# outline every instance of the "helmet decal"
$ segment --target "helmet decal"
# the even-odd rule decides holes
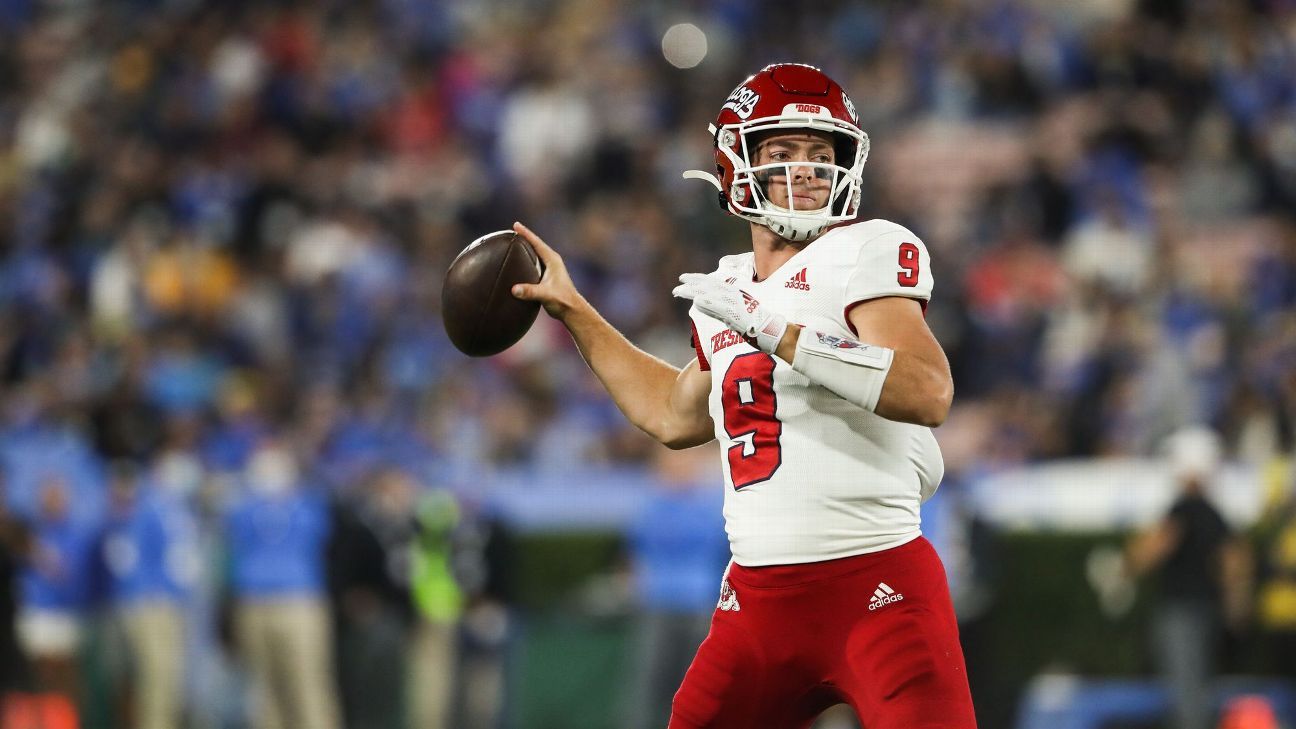
[[[844,91],[842,91],[841,96],[842,102],[852,121],[858,124],[858,115],[854,105],[850,99]]]
[[[730,95],[721,109],[730,109],[742,119],[747,120],[754,111],[761,96],[743,85],[739,85]]]

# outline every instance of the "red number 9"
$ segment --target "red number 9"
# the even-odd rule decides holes
[[[723,378],[721,395],[725,430],[732,442],[727,453],[732,484],[735,490],[769,479],[781,464],[781,443],[782,423],[776,417],[777,403],[773,383],[774,358],[762,352],[754,352],[738,356],[732,361]]]
[[[904,242],[899,245],[899,265],[902,270],[897,273],[897,281],[901,286],[910,287],[916,286],[919,281],[919,252],[917,246],[910,242]]]

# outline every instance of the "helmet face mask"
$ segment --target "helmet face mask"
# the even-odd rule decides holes
[[[795,116],[772,119],[760,119],[721,128],[716,138],[721,138],[728,132],[736,137],[736,144],[723,146],[717,144],[717,155],[724,155],[732,166],[728,196],[729,210],[736,215],[771,228],[777,234],[792,241],[802,241],[818,235],[828,225],[853,219],[858,208],[861,192],[861,170],[867,157],[868,139],[861,130],[821,120]],[[813,130],[830,133],[839,155],[844,150],[850,159],[837,158],[833,163],[799,161],[785,161],[757,164],[759,141],[771,132],[795,132]],[[787,185],[794,179],[793,168],[810,170],[815,177],[829,181],[827,205],[816,209],[797,209],[794,196],[787,195],[787,206],[778,205],[770,199],[769,181],[770,177],[782,177]]]
[[[869,137],[858,127],[854,106],[838,85],[816,68],[797,64],[777,64],[769,66],[740,84],[724,103],[716,123],[711,125],[718,176],[697,172],[684,173],[686,177],[707,179],[719,188],[721,203],[729,213],[767,227],[778,236],[797,242],[817,237],[827,226],[853,219],[859,207],[862,181],[861,172],[869,151]],[[767,136],[808,131],[824,132],[832,139],[836,158],[833,163],[801,161],[779,161],[756,165],[759,140]],[[830,182],[826,206],[816,209],[797,209],[793,195],[787,195],[787,208],[770,200],[770,177],[780,177],[790,186],[794,169],[809,171],[814,177]]]

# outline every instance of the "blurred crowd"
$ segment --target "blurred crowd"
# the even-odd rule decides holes
[[[452,257],[472,239],[522,219],[565,255],[581,290],[633,341],[679,365],[690,356],[685,306],[668,295],[678,273],[711,270],[717,257],[745,248],[745,224],[725,219],[709,189],[679,175],[710,163],[708,124],[733,85],[769,61],[816,63],[850,90],[872,143],[862,215],[895,219],[921,235],[932,252],[937,284],[928,317],[954,368],[958,404],[940,434],[953,477],[1054,457],[1147,453],[1170,431],[1198,422],[1223,432],[1227,456],[1261,463],[1291,452],[1296,408],[1296,4],[1288,0],[1109,0],[1071,4],[1026,0],[939,0],[856,3],[407,0],[264,2],[184,0],[0,0],[0,460],[8,525],[1,531],[21,587],[12,607],[29,654],[76,643],[76,617],[103,603],[131,608],[158,625],[157,604],[206,589],[212,626],[228,602],[254,608],[232,616],[231,640],[246,654],[316,638],[274,627],[324,631],[335,609],[368,616],[385,587],[336,588],[384,567],[363,561],[348,574],[320,556],[334,548],[406,555],[421,538],[434,565],[445,550],[426,500],[470,514],[492,472],[569,473],[573,464],[647,468],[657,447],[622,420],[556,324],[545,318],[510,352],[471,362],[451,348],[439,322],[439,283]],[[387,565],[401,625],[445,623],[477,589],[403,562]],[[707,33],[707,57],[694,69],[675,69],[662,58],[663,29],[687,20]],[[315,696],[334,675],[329,654],[302,658],[321,673],[292,696]],[[269,603],[302,611],[286,616],[255,609]]]

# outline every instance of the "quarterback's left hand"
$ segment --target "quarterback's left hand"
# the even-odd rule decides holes
[[[783,337],[788,325],[785,317],[762,306],[758,301],[736,286],[710,275],[695,273],[688,273],[680,276],[681,285],[672,290],[673,295],[680,298],[691,299],[702,312],[724,323],[731,329],[745,337],[757,348],[769,354],[774,354]]]

